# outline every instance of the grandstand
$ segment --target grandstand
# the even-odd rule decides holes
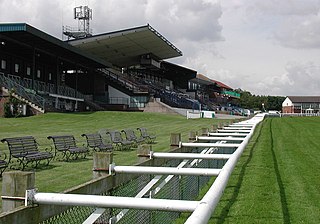
[[[234,98],[239,98],[239,94],[232,92],[232,88],[218,81],[211,80],[191,69],[165,61],[172,58],[182,56],[182,52],[152,27],[148,24],[143,26],[95,35],[89,35],[85,38],[63,41],[52,36],[25,23],[6,23],[0,25],[0,82],[1,90],[0,113],[3,114],[3,104],[8,101],[10,89],[15,91],[11,95],[19,99],[27,108],[24,113],[29,114],[43,113],[47,111],[61,111],[59,112],[94,110],[120,110],[143,111],[151,98],[159,98],[164,103],[172,107],[192,109],[206,108],[215,110],[226,107],[229,101]]]

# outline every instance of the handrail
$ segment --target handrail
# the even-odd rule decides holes
[[[10,89],[14,89],[15,93],[20,96],[24,98],[26,100],[32,103],[33,103],[44,110],[45,110],[45,102],[46,102],[45,98],[42,97],[27,89],[23,86],[16,82],[10,78],[5,76],[4,73],[0,73],[0,83],[5,87],[10,90]]]
[[[98,71],[102,72],[105,76],[109,77],[119,82],[123,85],[128,88],[135,93],[145,92],[146,88],[145,89],[145,85],[138,85],[135,83],[129,80],[121,78],[121,76],[105,68],[101,69],[98,69]]]
[[[64,86],[58,85],[57,88],[57,92],[56,89],[56,85],[37,80],[34,80],[34,85],[32,88],[32,80],[27,78],[23,78],[14,75],[1,73],[2,74],[11,80],[23,87],[23,88],[39,92],[46,93],[58,94],[60,95],[72,97],[77,98],[85,98],[85,95],[74,89],[68,86]]]

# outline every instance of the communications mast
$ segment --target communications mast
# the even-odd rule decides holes
[[[90,29],[90,20],[92,20],[92,9],[91,9],[87,6],[80,6],[74,8],[74,19],[78,20],[78,27],[63,26],[63,34],[67,36],[68,40],[72,39],[70,38],[79,39],[84,38],[92,36],[92,29]]]

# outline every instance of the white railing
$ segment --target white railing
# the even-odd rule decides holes
[[[210,175],[217,176],[213,184],[203,198],[199,201],[172,200],[164,199],[140,198],[142,194],[138,197],[133,198],[129,197],[107,196],[87,195],[76,194],[76,195],[52,193],[38,193],[33,190],[28,190],[25,197],[26,205],[37,203],[38,204],[81,206],[94,206],[99,207],[92,216],[87,219],[85,223],[93,223],[96,219],[94,216],[104,213],[102,208],[110,207],[111,208],[126,208],[116,217],[112,217],[118,221],[127,213],[128,209],[158,210],[165,211],[178,211],[193,212],[185,223],[190,224],[198,223],[203,224],[207,223],[215,209],[226,187],[230,176],[238,160],[253,134],[254,130],[258,123],[264,119],[265,114],[259,114],[249,120],[241,122],[232,127],[238,127],[238,129],[230,129],[228,133],[222,133],[231,139],[235,136],[239,140],[238,134],[245,135],[240,144],[231,144],[226,141],[217,141],[213,143],[202,143],[198,142],[192,143],[179,143],[180,147],[209,147],[209,150],[205,149],[199,154],[184,153],[150,153],[150,158],[168,158],[171,154],[171,158],[192,159],[198,160],[205,159],[223,159],[227,160],[222,169],[204,168],[190,168],[198,162],[192,163],[187,169],[182,166],[175,167],[148,167],[126,166],[116,166],[113,164],[109,167],[110,173],[135,173],[169,175],[168,178],[174,175]],[[212,150],[225,147],[237,149],[231,154],[226,155],[216,154],[210,154],[215,150]],[[239,133],[242,129],[247,128],[251,126],[250,133]],[[152,185],[161,178],[157,175],[150,185]],[[143,190],[143,195],[151,188],[146,186]],[[208,133],[208,136],[211,136],[220,133]],[[202,152],[209,152],[208,154]]]
[[[320,115],[319,111],[318,113],[282,113],[281,116],[282,117],[290,116],[295,117],[303,117],[316,116],[320,116]]]

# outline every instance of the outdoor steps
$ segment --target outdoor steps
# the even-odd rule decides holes
[[[32,102],[31,102],[26,99],[22,97],[17,94],[13,93],[12,96],[23,102],[27,104],[34,109],[41,113],[45,113],[45,110],[42,108],[36,105]],[[9,90],[7,88],[3,87],[2,86],[2,90],[8,94],[9,94]]]

